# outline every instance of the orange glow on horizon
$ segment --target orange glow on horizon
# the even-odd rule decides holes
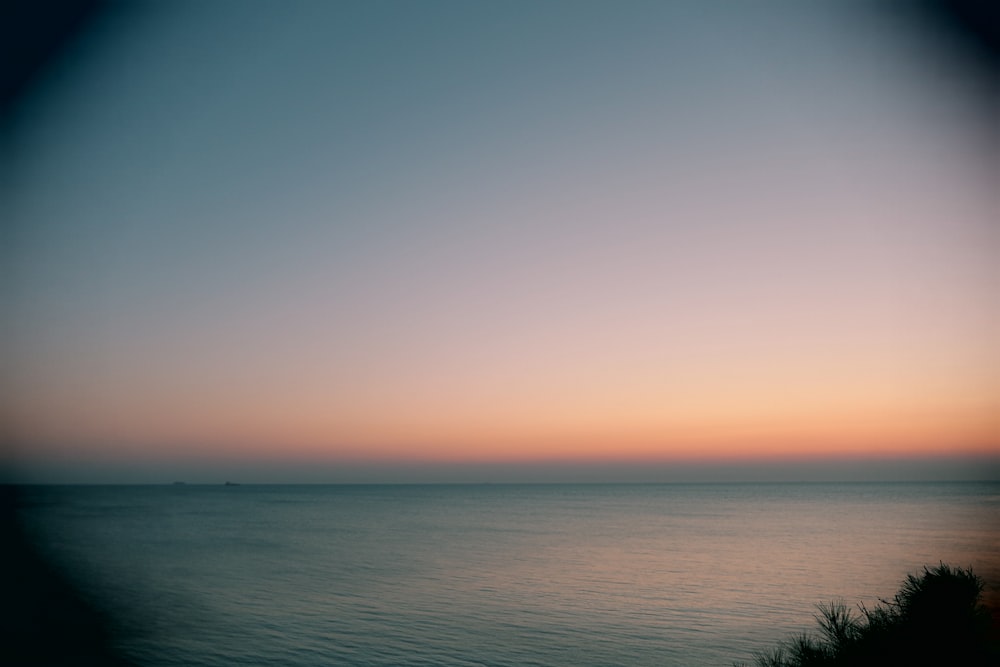
[[[221,456],[252,459],[278,456],[288,459],[343,461],[410,461],[458,463],[569,461],[586,462],[801,458],[880,455],[903,456],[1000,453],[1000,428],[994,407],[986,401],[914,406],[878,400],[843,402],[835,408],[801,400],[769,403],[759,399],[726,407],[688,402],[682,411],[644,409],[640,403],[611,405],[605,411],[570,410],[571,405],[533,407],[522,402],[513,406],[450,413],[420,412],[412,403],[387,409],[382,416],[358,411],[350,415],[320,410],[306,402],[282,404],[273,408],[220,413],[218,404],[200,411],[188,408],[184,419],[148,410],[117,414],[115,419],[96,420],[89,430],[70,420],[15,438],[26,442],[62,442],[51,451],[70,453],[82,442],[92,443],[84,448],[125,458]]]
[[[674,370],[675,377],[638,372],[630,366],[575,370],[559,363],[541,364],[530,378],[501,366],[459,367],[451,382],[428,370],[360,384],[330,385],[300,374],[295,383],[234,383],[196,390],[163,382],[144,393],[132,393],[105,382],[81,402],[74,393],[35,403],[49,408],[35,413],[27,405],[9,430],[12,442],[65,443],[55,449],[70,451],[79,443],[91,443],[85,448],[131,456],[214,454],[252,457],[283,456],[347,460],[490,461],[652,459],[890,454],[1000,453],[1000,391],[981,368],[928,383],[915,373],[871,363],[840,370],[834,360],[812,359],[808,365],[755,363],[736,360]]]

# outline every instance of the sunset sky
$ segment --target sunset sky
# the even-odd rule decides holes
[[[295,479],[294,470],[448,470],[489,466],[623,465],[959,456],[1000,459],[1000,198],[996,168],[996,95],[960,63],[943,38],[898,16],[852,3],[578,2],[249,3],[163,3],[102,16],[19,107],[3,160],[3,333],[0,405],[6,461],[43,479],[48,465],[63,479],[101,479],[101,470],[131,470],[142,479],[251,465],[260,481]]]

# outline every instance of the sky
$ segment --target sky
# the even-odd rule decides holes
[[[160,481],[240,476],[257,481],[640,479],[785,476],[1000,477],[1000,197],[997,186],[997,90],[961,63],[943,36],[866,3],[584,2],[233,2],[134,4],[100,16],[18,106],[0,158],[4,327],[0,408],[5,474],[46,481]]]

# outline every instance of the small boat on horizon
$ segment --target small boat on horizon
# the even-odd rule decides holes
[[[229,481],[224,482],[224,486],[240,486],[240,484],[238,483],[233,482]]]

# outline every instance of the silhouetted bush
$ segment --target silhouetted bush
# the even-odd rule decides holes
[[[971,569],[955,568],[943,564],[931,569],[925,567],[921,576],[909,574],[892,600],[884,600],[872,610],[861,605],[856,613],[841,603],[819,605],[819,635],[803,635],[783,643],[770,652],[755,655],[757,667],[883,667],[887,665],[954,665],[991,667],[1000,664],[1000,647],[990,614],[980,601],[984,583]]]

